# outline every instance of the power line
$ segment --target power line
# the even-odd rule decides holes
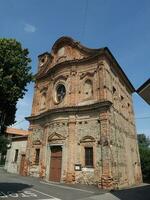
[[[89,3],[88,0],[86,0],[85,5],[85,7],[83,19],[83,28],[81,37],[84,38],[85,34],[86,25],[87,19],[88,3]]]
[[[24,119],[20,121],[15,123],[15,124],[12,125],[12,127],[13,127],[27,120]]]
[[[134,119],[150,119],[150,116],[146,116],[148,117],[138,117]]]

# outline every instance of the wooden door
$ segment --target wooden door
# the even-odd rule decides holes
[[[25,164],[25,154],[22,154],[21,156],[20,169],[20,175],[25,176],[24,168]]]
[[[55,146],[51,147],[51,154],[50,169],[50,174],[49,179],[50,181],[54,181],[59,182],[61,178],[61,173],[62,157],[62,150],[61,146]]]

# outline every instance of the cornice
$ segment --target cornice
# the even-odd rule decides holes
[[[94,111],[106,109],[107,110],[111,107],[112,103],[109,101],[104,101],[102,102],[98,102],[93,104],[78,106],[64,107],[51,109],[42,113],[41,113],[37,115],[26,117],[26,120],[31,121],[29,122],[41,119],[55,114],[67,113],[68,114],[76,114],[89,111],[93,112]]]
[[[98,52],[97,54],[90,56],[86,58],[73,60],[70,60],[55,64],[56,65],[50,66],[52,67],[48,70],[47,71],[46,73],[37,73],[36,75],[36,79],[39,80],[47,77],[52,73],[56,71],[56,70],[61,68],[62,67],[70,65],[69,66],[75,65],[86,64],[86,63],[91,61],[99,57],[103,52],[101,51],[102,52]]]

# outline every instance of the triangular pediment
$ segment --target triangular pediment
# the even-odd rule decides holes
[[[50,135],[48,138],[49,143],[50,141],[59,140],[65,140],[65,137],[60,134],[59,134],[55,132],[51,134]]]

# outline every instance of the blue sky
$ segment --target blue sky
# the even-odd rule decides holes
[[[134,86],[136,88],[137,88],[150,77],[150,0],[127,0],[125,1],[117,0],[41,0],[0,0],[0,37],[15,38],[22,43],[23,46],[29,49],[32,60],[32,70],[35,74],[37,70],[37,56],[46,51],[50,51],[53,44],[58,38],[65,35],[80,41],[85,46],[93,48],[98,48],[107,46],[111,51]],[[137,94],[133,94],[133,98],[137,129],[138,134],[142,132],[150,136],[150,106],[143,101]],[[23,99],[18,102],[18,110],[16,116],[17,122],[15,126],[19,128],[28,129],[28,122],[24,121],[24,116],[29,116],[31,112],[33,92],[33,84],[28,85],[28,91]]]

